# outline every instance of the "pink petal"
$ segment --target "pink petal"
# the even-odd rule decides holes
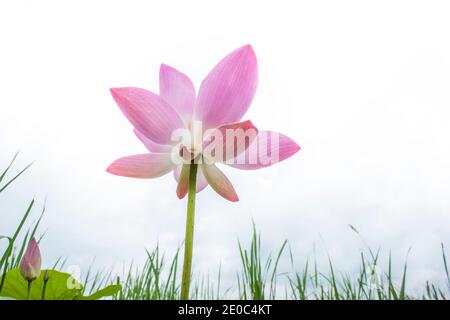
[[[256,56],[251,46],[247,45],[234,51],[219,62],[203,81],[199,90],[198,96],[195,109],[196,118],[203,121],[204,128],[214,128],[227,123],[237,122],[244,116],[252,101],[256,90],[258,79],[258,72]]]
[[[168,103],[186,120],[192,118],[195,101],[195,89],[191,80],[184,74],[171,67],[161,63],[159,80],[160,86],[160,96]]]
[[[204,154],[208,159],[212,159],[216,162],[226,162],[235,158],[246,150],[256,138],[258,134],[258,130],[249,119],[242,122],[227,124],[215,129],[210,129],[205,133],[204,150]]]
[[[107,169],[107,172],[115,175],[136,178],[155,178],[164,175],[173,170],[176,165],[172,162],[170,153],[150,153],[146,154],[141,154],[124,157],[114,161]]]
[[[231,183],[225,175],[213,164],[201,164],[201,168],[209,185],[220,195],[226,199],[230,201],[235,202],[239,200],[234,188]]]
[[[175,167],[173,171],[174,178],[178,183],[179,181],[179,180],[181,173],[182,169],[182,165],[178,165],[180,166]]]
[[[204,175],[201,169],[202,168],[198,168],[197,179],[197,186],[196,191],[199,192],[205,189],[208,185],[208,183],[205,176]]]
[[[252,170],[267,167],[290,157],[300,150],[300,146],[290,138],[282,134],[269,131],[260,131],[257,138],[247,150],[236,158],[234,164],[226,163],[235,168],[246,170]]]
[[[29,243],[25,252],[20,262],[20,273],[25,279],[30,281],[35,279],[40,276],[41,266],[41,256],[39,248],[34,236]]]
[[[113,88],[110,92],[124,114],[137,130],[153,141],[160,144],[170,144],[172,132],[177,129],[184,127],[183,121],[178,114],[170,105],[157,95],[149,91],[138,88]]]
[[[179,199],[181,199],[185,197],[185,196],[188,192],[189,186],[189,182],[190,166],[189,164],[186,164],[182,165],[181,173],[180,174],[176,192]]]
[[[200,168],[198,168],[197,173],[196,191],[197,193],[201,191],[207,187],[208,183],[206,180],[202,171]],[[179,183],[182,170],[182,165],[178,165],[174,170],[174,176],[175,180]],[[177,190],[177,194],[178,196],[178,192]],[[184,196],[180,198],[180,199],[184,197]]]
[[[136,129],[134,129],[134,133],[150,152],[155,153],[167,153],[171,152],[172,147],[170,145],[166,145],[158,144],[154,142],[148,138],[139,131]]]

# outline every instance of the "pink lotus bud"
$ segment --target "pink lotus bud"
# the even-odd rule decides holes
[[[20,263],[20,270],[21,274],[26,280],[31,281],[35,280],[40,275],[41,267],[41,257],[39,248],[35,238],[32,238],[24,254]]]

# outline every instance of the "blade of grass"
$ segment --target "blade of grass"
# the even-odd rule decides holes
[[[17,151],[13,158],[7,167],[0,176],[0,183],[2,182],[7,173],[10,169],[12,165],[16,159],[20,151],[21,150]]]
[[[26,167],[10,180],[2,187],[0,189],[0,193],[4,191],[8,186],[23,174],[33,163],[28,164]]]
[[[33,199],[30,203],[22,219],[13,236],[7,249],[7,253],[3,255],[1,259],[0,260],[0,270],[11,252],[14,245],[14,243],[22,228],[29,215],[34,204],[35,200]]]

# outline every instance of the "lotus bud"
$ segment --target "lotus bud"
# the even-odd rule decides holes
[[[39,248],[35,238],[32,238],[28,245],[28,246],[24,254],[20,263],[20,272],[23,277],[28,281],[32,281],[39,277],[41,269],[41,257]]]

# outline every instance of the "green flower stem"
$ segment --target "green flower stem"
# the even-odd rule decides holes
[[[184,259],[182,279],[181,294],[181,300],[185,300],[189,299],[189,294],[191,275],[193,245],[194,226],[195,210],[196,182],[198,165],[194,163],[190,164],[189,177],[189,185],[188,196],[187,215],[185,237],[185,242]]]
[[[30,300],[30,296],[31,290],[32,280],[28,280],[27,293],[27,300]]]
[[[45,296],[47,285],[47,283],[49,279],[48,271],[45,271],[43,286],[42,290],[41,299],[41,300],[45,300]]]

